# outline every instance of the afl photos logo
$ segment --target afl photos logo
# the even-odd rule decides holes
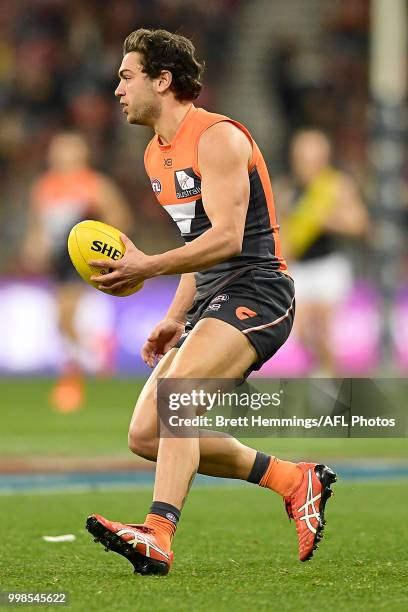
[[[161,183],[160,183],[159,179],[155,178],[151,178],[151,185],[153,190],[156,195],[158,195],[161,193],[162,189]]]

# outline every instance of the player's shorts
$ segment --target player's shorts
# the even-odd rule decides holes
[[[64,248],[50,257],[49,265],[51,278],[56,282],[64,284],[65,283],[82,282],[70,259],[67,248]]]
[[[194,327],[201,319],[210,317],[225,321],[245,334],[256,350],[258,359],[243,376],[247,377],[252,371],[257,370],[274,355],[287,339],[292,328],[295,310],[294,283],[290,276],[278,271],[272,271],[264,268],[256,267],[242,271],[215,293],[196,299],[187,314],[187,320],[185,331],[175,347],[180,348]]]
[[[308,260],[291,263],[291,271],[296,283],[296,297],[299,305],[304,303],[307,304],[337,305],[346,299],[352,289],[353,275],[352,265],[349,259],[341,253],[335,252],[324,256]]]

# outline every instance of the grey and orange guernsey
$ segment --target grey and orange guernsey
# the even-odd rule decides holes
[[[266,267],[271,270],[287,272],[287,266],[281,254],[279,236],[279,227],[277,223],[272,189],[267,168],[261,152],[247,129],[241,124],[223,115],[212,113],[192,105],[182,122],[171,144],[163,144],[158,135],[154,136],[147,146],[144,159],[146,171],[150,179],[152,187],[158,201],[170,215],[177,225],[183,239],[187,243],[195,239],[212,226],[206,213],[201,196],[201,176],[198,164],[198,145],[201,135],[210,127],[221,122],[230,122],[244,132],[252,146],[252,159],[248,168],[250,187],[249,203],[244,232],[242,250],[240,254],[195,274],[198,299],[214,292],[241,271],[259,266]]]
[[[279,234],[271,183],[266,165],[260,150],[245,127],[230,118],[192,106],[181,123],[171,144],[163,144],[156,134],[145,149],[145,167],[157,199],[177,224],[183,239],[188,243],[199,237],[211,227],[201,195],[201,176],[198,161],[198,146],[201,135],[210,127],[221,122],[230,122],[245,134],[252,146],[252,157],[248,166],[250,189],[241,253],[195,274],[196,294],[193,305],[186,314],[185,331],[175,347],[180,348],[187,337],[201,319],[210,317],[222,320],[245,334],[256,350],[258,359],[244,374],[244,379],[253,371],[261,368],[285,342],[292,328],[295,309],[294,284],[281,253]]]

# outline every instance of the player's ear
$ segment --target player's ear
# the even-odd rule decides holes
[[[167,91],[170,87],[172,82],[172,74],[171,72],[167,70],[163,70],[159,76],[156,80],[156,84],[157,92],[159,93],[163,93]]]

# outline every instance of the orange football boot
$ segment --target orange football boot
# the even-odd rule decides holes
[[[332,493],[330,485],[336,481],[336,475],[330,467],[324,465],[311,463],[298,463],[303,472],[303,478],[299,486],[291,495],[284,498],[286,511],[290,519],[294,519],[298,537],[299,553],[299,561],[305,561],[311,558],[314,552],[323,536],[323,530],[326,523],[324,516],[325,505]]]
[[[123,524],[119,522],[111,521],[95,513],[87,518],[86,529],[95,537],[94,541],[103,543],[106,551],[112,550],[125,557],[134,566],[134,572],[144,575],[154,574],[159,575],[167,575],[173,562],[173,552],[164,550],[158,545],[154,529],[142,524]]]

